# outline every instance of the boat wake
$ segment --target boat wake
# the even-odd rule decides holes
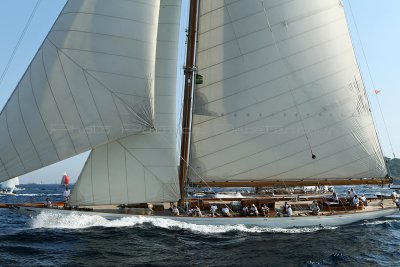
[[[126,217],[119,219],[109,220],[97,215],[90,215],[78,214],[73,212],[69,215],[43,212],[32,218],[31,227],[34,228],[65,229],[81,229],[93,227],[129,227],[146,224],[150,224],[156,227],[161,228],[174,230],[176,229],[180,230],[182,229],[204,234],[217,233],[239,232],[254,233],[287,233],[291,234],[296,233],[309,233],[327,229],[330,230],[336,229],[339,227],[313,227],[295,228],[287,229],[281,228],[253,227],[241,225],[223,225],[219,226],[211,225],[199,225],[182,222],[178,222],[173,220],[161,218],[151,218],[142,216],[134,217]]]
[[[398,215],[393,215],[395,216],[386,217],[380,220],[369,221],[362,224],[365,225],[380,225],[390,223],[396,223],[400,222],[400,216]]]

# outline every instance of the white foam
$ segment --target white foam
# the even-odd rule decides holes
[[[176,221],[169,219],[140,216],[125,217],[120,219],[109,220],[97,215],[88,215],[78,214],[73,212],[69,215],[54,213],[43,212],[32,219],[31,225],[33,228],[68,229],[80,229],[94,227],[131,227],[137,225],[141,225],[148,222],[156,227],[167,229],[184,229],[206,234],[213,233],[225,233],[233,231],[252,233],[265,233],[269,232],[274,233],[308,233],[318,231],[324,229],[335,229],[338,227],[327,227],[323,228],[317,227],[295,228],[288,229],[280,228],[254,227],[250,227],[243,225],[222,225],[218,226],[212,225],[199,225]]]

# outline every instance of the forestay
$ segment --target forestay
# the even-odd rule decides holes
[[[43,167],[120,138],[154,128],[153,100],[156,40],[159,9],[159,1],[91,0],[93,1],[73,0],[68,1],[0,115],[0,181]]]
[[[180,0],[161,0],[160,5],[157,40],[154,103],[154,130],[140,135],[134,135],[96,148],[92,151],[76,184],[72,193],[70,201],[70,205],[90,205],[173,201],[179,199],[179,189],[177,169],[176,106],[176,82],[178,43],[180,12]]]
[[[258,181],[312,179],[337,179],[371,177],[385,177],[386,169],[374,126],[368,101],[351,42],[343,7],[339,0],[245,1],[201,0],[198,58],[198,73],[204,77],[204,83],[198,86],[195,100],[190,168],[190,181]]]

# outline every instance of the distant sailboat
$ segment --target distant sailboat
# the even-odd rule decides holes
[[[15,177],[11,179],[5,181],[0,184],[1,194],[14,194],[14,191],[19,184],[19,177]]]
[[[63,175],[61,180],[61,184],[67,186],[70,184],[70,179],[69,175],[65,172],[64,171],[64,175]]]
[[[89,150],[90,155],[73,190],[69,203],[72,207],[111,205],[115,207],[115,213],[96,212],[107,218],[117,218],[144,211],[149,216],[199,224],[239,224],[278,227],[321,225],[339,225],[386,216],[398,211],[386,202],[383,209],[378,204],[356,209],[349,206],[329,207],[328,216],[308,216],[306,211],[290,218],[276,217],[210,217],[170,216],[160,203],[179,202],[182,212],[187,206],[197,205],[206,210],[218,200],[204,201],[188,199],[187,186],[218,187],[306,186],[373,184],[391,183],[378,140],[364,86],[351,43],[343,7],[339,0],[254,1],[191,0],[188,31],[182,122],[182,132],[178,131],[177,118],[182,116],[176,109],[178,51],[181,5],[179,0],[130,1],[70,0],[65,6],[32,62],[0,115],[0,179],[4,180],[48,165]],[[265,197],[254,199],[238,198],[230,202],[226,198],[218,205],[234,208],[250,204],[268,204],[275,214],[279,199]],[[66,213],[71,211],[20,207],[31,212],[48,211]],[[142,203],[154,203],[153,211],[149,210],[150,205]]]

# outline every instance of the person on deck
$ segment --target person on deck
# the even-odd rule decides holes
[[[175,216],[179,216],[179,211],[177,207],[178,206],[173,205],[172,210],[172,214]]]
[[[69,188],[67,187],[69,186],[66,186],[64,191],[63,194],[65,206],[68,206],[68,203],[70,196],[71,193]]]
[[[358,195],[355,195],[352,201],[352,206],[355,206],[357,209],[359,206],[359,200],[357,196]]]
[[[262,208],[261,206],[262,215],[263,213],[264,217],[268,217],[269,211],[269,209],[267,205],[266,204],[263,204]]]
[[[314,199],[310,207],[311,211],[311,214],[316,215],[318,215],[320,210],[320,209],[317,202]]]
[[[287,212],[287,216],[290,217],[292,216],[293,212],[291,206],[292,205],[288,205]]]
[[[195,212],[195,216],[201,217],[202,215],[202,214],[200,209],[197,205],[194,210]]]
[[[228,207],[223,207],[221,210],[223,216],[227,217],[231,217],[231,215]]]
[[[285,202],[282,210],[283,215],[287,213],[288,204],[289,203]]]
[[[368,202],[364,194],[363,194],[361,198],[360,197],[361,202],[365,205],[363,206],[368,206]]]
[[[339,202],[339,199],[336,193],[337,192],[333,192],[332,197],[331,198],[332,202]]]
[[[217,205],[213,204],[212,204],[210,208],[211,216],[214,217],[215,217],[216,212],[218,208]]]
[[[354,196],[356,196],[356,193],[352,187],[350,190],[350,195],[353,200]]]
[[[249,210],[247,206],[243,206],[242,211],[243,212],[243,216],[248,216],[249,214]]]
[[[399,209],[400,211],[400,200],[397,198],[396,197],[395,203],[396,205]]]
[[[393,191],[391,194],[392,200],[394,204],[396,202],[394,201],[398,198],[398,194],[397,193]]]
[[[256,204],[252,204],[251,208],[250,209],[250,213],[256,215],[254,216],[258,216],[258,210],[256,206],[254,205]]]
[[[52,204],[49,198],[47,196],[45,203],[45,207],[50,208],[52,207]]]

